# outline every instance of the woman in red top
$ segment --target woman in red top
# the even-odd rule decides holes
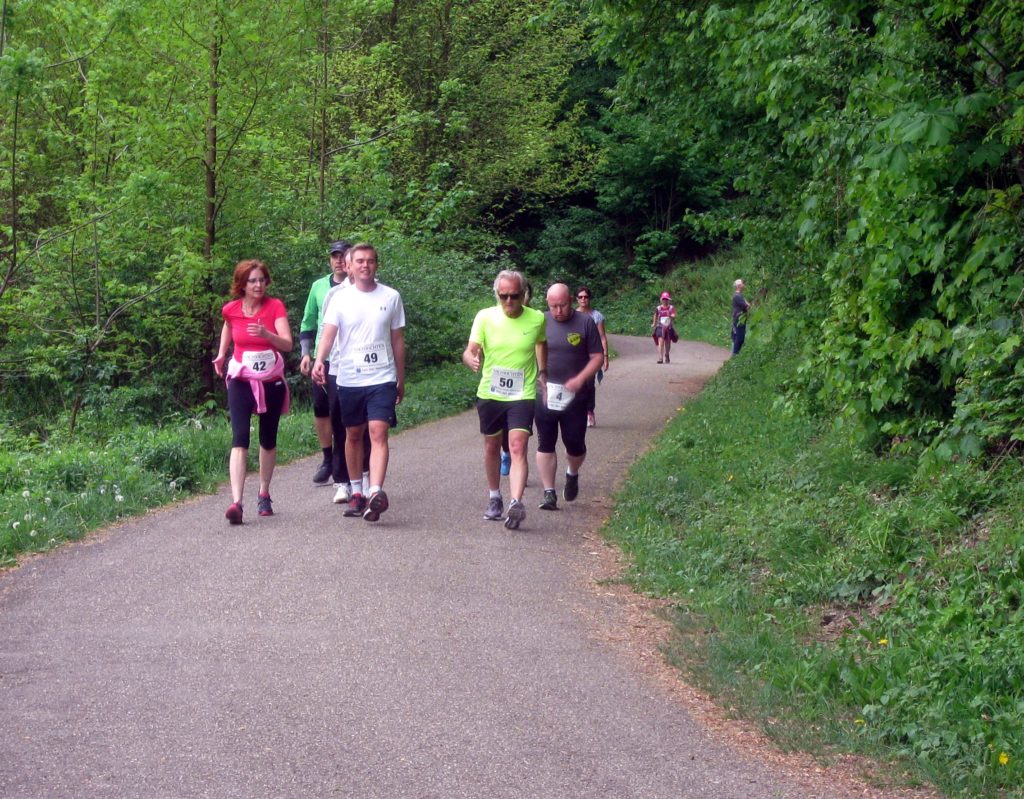
[[[269,269],[258,259],[239,261],[234,271],[232,286],[233,299],[222,307],[223,324],[218,354],[213,363],[216,373],[226,377],[229,412],[232,428],[232,446],[229,462],[232,502],[225,515],[231,524],[241,524],[251,416],[254,411],[260,418],[260,433],[258,513],[262,516],[273,515],[269,488],[276,461],[277,432],[281,415],[288,411],[289,394],[284,375],[284,360],[281,354],[292,350],[293,341],[283,301],[265,294],[271,281]],[[232,357],[225,367],[228,349],[233,343]]]
[[[672,304],[670,294],[666,291],[660,295],[660,304],[655,308],[652,321],[652,335],[658,348],[659,358],[657,363],[669,363],[671,342],[679,340],[674,328],[674,321],[676,317],[676,310]]]

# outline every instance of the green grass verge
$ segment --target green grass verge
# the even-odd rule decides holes
[[[186,496],[211,491],[227,480],[227,459],[231,440],[226,411],[222,409],[208,416],[184,416],[158,427],[135,427],[105,434],[94,429],[70,441],[10,441],[0,456],[0,566],[12,565],[22,553],[50,549],[116,520],[131,517]],[[472,403],[478,377],[454,362],[412,374],[406,397],[398,411],[399,431],[467,409]],[[319,453],[310,409],[299,406],[282,419],[278,445],[279,464]],[[256,446],[250,450],[250,469],[256,469]]]
[[[780,744],[825,754],[834,749],[871,754],[893,764],[886,772],[935,782],[954,797],[1024,797],[1024,611],[1020,608],[1024,583],[1024,469],[1017,458],[990,464],[953,463],[942,474],[922,475],[911,456],[879,455],[856,447],[826,421],[781,408],[778,399],[798,360],[794,344],[760,335],[669,423],[655,450],[635,465],[605,532],[631,556],[630,581],[643,592],[673,599],[677,632],[669,653],[672,661],[722,702],[757,720]]]

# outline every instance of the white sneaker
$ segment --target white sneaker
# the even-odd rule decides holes
[[[335,483],[336,492],[333,499],[333,504],[345,504],[349,502],[350,498],[350,484],[346,483]]]

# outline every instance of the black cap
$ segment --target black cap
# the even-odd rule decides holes
[[[351,246],[348,241],[342,240],[331,242],[329,249],[329,254],[340,253],[345,253]]]

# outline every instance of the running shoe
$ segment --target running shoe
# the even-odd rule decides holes
[[[666,364],[670,363],[670,357],[667,353],[664,360]]]
[[[501,520],[503,513],[503,500],[501,496],[489,498],[487,509],[486,509],[484,516],[484,520]]]
[[[317,484],[324,484],[331,478],[332,472],[332,468],[330,462],[323,462],[318,468],[313,477],[313,482]]]
[[[510,501],[503,527],[511,530],[518,529],[521,522],[525,519],[526,515],[525,506],[518,500],[514,499]]]
[[[542,510],[552,511],[557,510],[557,495],[555,489],[545,489],[543,493],[543,500],[538,507]]]
[[[365,499],[362,494],[357,492],[352,494],[350,498],[347,506],[343,513],[344,516],[351,517],[361,516],[366,508],[366,504]]]
[[[241,503],[235,502],[230,505],[225,514],[225,516],[231,525],[240,525],[243,521],[243,509]]]
[[[350,498],[350,485],[347,483],[334,483],[336,491],[333,500],[333,504],[347,504]]]
[[[511,460],[510,453],[502,451],[500,462],[500,475],[506,476],[510,474]]]
[[[662,359],[658,359],[657,364],[662,364],[663,362],[663,360]]]
[[[563,498],[569,502],[573,501],[577,498],[579,491],[579,475],[573,475],[565,474],[565,483],[563,487]]]
[[[259,494],[257,506],[258,514],[265,517],[274,515],[271,497],[267,494]]]
[[[388,498],[383,490],[379,490],[371,495],[363,513],[363,519],[370,522],[375,522],[379,520],[380,514],[388,510],[389,504]]]

